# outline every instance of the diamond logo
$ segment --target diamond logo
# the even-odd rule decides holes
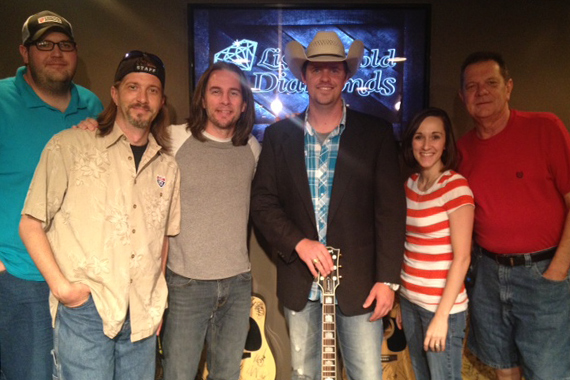
[[[232,63],[236,65],[241,69],[245,71],[251,71],[252,69],[258,43],[254,41],[244,39],[242,40],[237,40],[230,46],[218,52],[214,56],[214,62],[222,61]]]

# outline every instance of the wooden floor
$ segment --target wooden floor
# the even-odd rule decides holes
[[[464,352],[463,364],[462,375],[463,379],[468,380],[494,380],[495,378],[494,370],[480,362],[467,348]]]

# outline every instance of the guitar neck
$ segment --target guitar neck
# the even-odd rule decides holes
[[[327,294],[323,293],[322,318],[322,380],[337,380],[337,370],[336,365],[337,361],[336,338],[336,314],[334,289],[333,292]]]

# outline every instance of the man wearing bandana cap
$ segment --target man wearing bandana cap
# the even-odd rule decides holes
[[[60,379],[83,380],[106,380],[113,379],[154,380],[155,335],[166,305],[167,290],[163,272],[166,258],[165,237],[179,234],[179,169],[174,159],[169,153],[168,116],[166,112],[164,91],[165,73],[163,62],[155,55],[133,50],[122,59],[117,69],[111,92],[112,101],[98,118],[100,128],[96,131],[73,129],[59,133],[46,145],[35,174],[22,212],[20,235],[31,256],[50,287],[50,304],[54,325],[54,352],[56,372]]]
[[[46,10],[30,16],[25,22],[22,29],[22,43],[18,49],[25,65],[17,69],[16,76],[0,80],[0,179],[3,185],[0,189],[0,377],[7,380],[51,380],[53,371],[53,334],[48,302],[49,288],[24,246],[18,234],[20,215],[27,191],[43,148],[53,135],[76,124],[85,118],[97,116],[103,108],[98,98],[90,91],[72,82],[76,71],[78,52],[71,24],[60,15]]]

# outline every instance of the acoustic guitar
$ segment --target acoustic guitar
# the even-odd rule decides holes
[[[265,334],[265,323],[267,310],[264,301],[260,298],[256,296],[252,296],[252,301],[250,313],[250,329],[246,343],[246,347],[241,364],[240,380],[274,380],[276,377],[276,366],[274,357],[267,342]]]
[[[383,318],[384,326],[384,337],[382,347],[382,354],[381,358],[383,370],[383,380],[414,380],[415,378],[412,368],[408,350],[405,349],[407,345],[404,333],[402,329],[398,328],[396,321],[397,314],[400,307],[399,303],[395,303],[394,307],[390,313]]]
[[[266,305],[262,299],[256,296],[252,296],[251,301],[250,316],[249,320],[250,326],[240,366],[240,375],[239,380],[275,380],[276,376],[276,369],[275,360],[266,339],[265,332],[265,322],[267,311]],[[206,380],[208,375],[208,371],[205,364],[201,379]]]

